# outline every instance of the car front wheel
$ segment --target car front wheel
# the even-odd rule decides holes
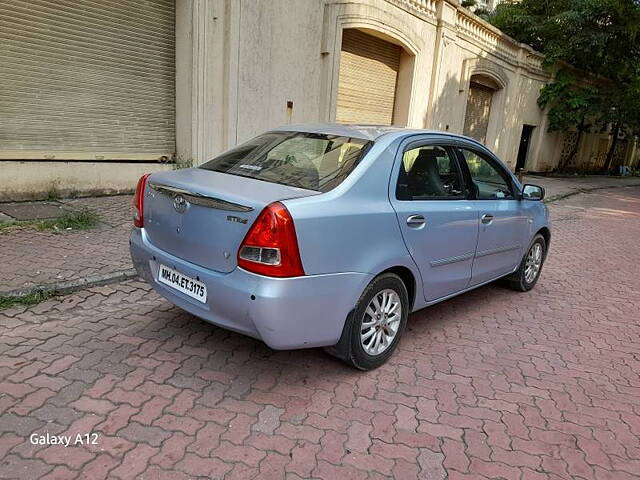
[[[517,271],[506,279],[509,286],[515,290],[524,292],[532,289],[538,281],[546,255],[546,241],[542,235],[537,234],[534,238],[529,248],[525,254]]]
[[[327,349],[328,352],[361,370],[369,370],[377,367],[386,362],[396,348],[407,321],[409,306],[407,289],[402,280],[396,274],[388,273],[377,277],[370,283],[361,296],[354,309],[347,318],[341,339],[336,345]]]

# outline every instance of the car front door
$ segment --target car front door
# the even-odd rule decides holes
[[[517,197],[513,182],[509,173],[496,159],[476,147],[471,145],[458,147],[457,151],[467,181],[471,186],[471,202],[479,218],[479,228],[478,241],[473,263],[471,285],[479,285],[510,273],[517,267],[522,257],[524,234],[527,228],[527,218],[523,212],[521,203]]]
[[[473,257],[476,249],[478,226],[477,210],[467,200],[461,168],[452,147],[431,143],[427,140],[411,142],[399,151],[399,160],[395,164],[389,191],[390,200],[395,210],[404,241],[421,274],[425,299],[430,302],[458,292],[468,287],[471,278]]]

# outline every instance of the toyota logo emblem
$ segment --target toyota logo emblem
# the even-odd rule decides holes
[[[174,197],[173,204],[174,208],[176,212],[181,213],[182,213],[186,210],[187,206],[187,202],[185,198],[181,195],[177,195]]]

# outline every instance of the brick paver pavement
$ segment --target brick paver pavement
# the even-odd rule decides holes
[[[640,263],[640,188],[572,197],[551,207],[555,226],[552,251],[536,289],[523,295],[493,284],[414,314],[399,349],[388,364],[373,372],[356,372],[317,349],[277,353],[255,340],[216,328],[171,306],[137,280],[93,288],[29,308],[14,308],[0,313],[0,478],[267,478],[312,478],[485,479],[637,479],[640,472],[640,346],[638,267]],[[64,446],[31,445],[29,435],[82,435],[97,432],[97,444]]]
[[[81,279],[96,278],[118,272],[130,271],[132,267],[128,249],[128,239],[132,224],[133,211],[131,195],[112,196],[64,200],[60,202],[74,209],[89,208],[97,212],[101,218],[101,224],[96,228],[84,231],[76,231],[57,233],[28,228],[15,231],[0,233],[0,269],[2,276],[0,283],[0,295],[19,290],[62,282],[76,281]]]

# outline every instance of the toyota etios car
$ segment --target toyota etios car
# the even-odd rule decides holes
[[[138,183],[135,199],[137,213],[130,241],[131,256],[138,272],[161,295],[181,308],[216,325],[257,338],[276,350],[325,346],[330,353],[361,369],[375,368],[388,359],[397,346],[409,313],[503,277],[518,291],[527,291],[537,283],[550,241],[548,211],[542,202],[543,188],[521,184],[487,148],[469,138],[441,132],[365,126],[287,126],[264,133],[198,167],[143,176]]]

